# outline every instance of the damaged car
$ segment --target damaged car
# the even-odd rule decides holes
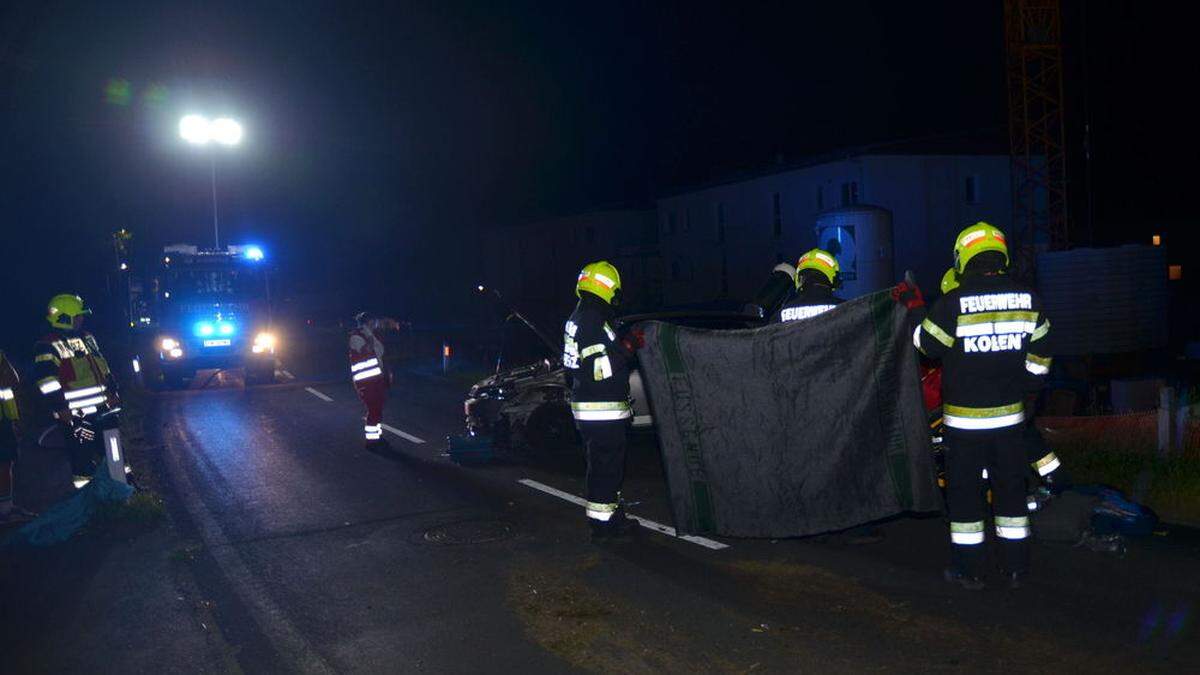
[[[571,393],[561,361],[562,346],[515,310],[508,308],[510,318],[525,324],[545,348],[545,356],[537,361],[501,370],[471,386],[464,403],[466,428],[469,436],[487,438],[498,447],[523,447],[538,451],[551,451],[575,445],[578,441],[570,407]],[[773,269],[767,281],[753,299],[739,310],[695,310],[683,309],[627,315],[617,319],[614,327],[621,335],[644,321],[664,321],[690,327],[714,329],[745,329],[763,325],[794,289],[795,268],[783,262]],[[632,425],[635,431],[653,430],[653,418],[640,373],[636,367],[630,373],[630,392],[634,414]]]

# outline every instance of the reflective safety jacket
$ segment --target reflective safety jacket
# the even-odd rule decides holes
[[[943,362],[943,409],[945,426],[962,430],[983,430],[1005,428],[1022,423],[1025,419],[1024,396],[1030,376],[1046,376],[1051,364],[1048,342],[1050,323],[1043,313],[1039,296],[1002,274],[966,276],[959,287],[946,294],[935,303],[913,334],[914,345],[923,353]]]
[[[85,331],[61,331],[50,333],[36,344],[33,374],[34,383],[50,411],[56,411],[66,407],[75,415],[82,416],[95,413],[110,397],[116,395],[116,387],[109,365],[101,353],[93,335]]]
[[[350,369],[353,381],[356,385],[360,383],[365,384],[372,380],[385,377],[383,357],[384,357],[384,346],[367,326],[360,326],[350,331],[349,346],[349,355]]]
[[[772,318],[772,323],[786,323],[819,315],[834,308],[844,301],[833,294],[832,289],[821,284],[807,285],[795,294],[776,311]]]
[[[16,448],[17,439],[13,423],[19,421],[19,409],[17,404],[16,395],[19,388],[19,380],[15,370],[0,350],[0,458]]]
[[[585,291],[574,311],[565,324],[563,361],[572,389],[572,414],[577,421],[609,421],[629,419],[632,415],[629,399],[629,371],[633,355],[618,339],[612,325],[613,313],[611,306]]]

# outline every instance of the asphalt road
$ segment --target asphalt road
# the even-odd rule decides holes
[[[144,593],[108,611],[146,612],[183,585],[204,607],[147,626],[139,645],[171,640],[191,646],[159,651],[162,670],[438,672],[683,671],[722,672],[998,670],[1195,670],[1200,661],[1196,614],[1200,609],[1200,550],[1194,537],[1158,537],[1135,543],[1124,558],[1040,543],[1035,550],[1036,575],[1027,589],[969,593],[943,584],[939,573],[946,551],[944,524],[937,518],[901,518],[884,525],[885,542],[858,546],[842,536],[780,541],[684,540],[648,529],[632,544],[591,544],[581,509],[567,500],[583,493],[579,456],[529,457],[512,455],[485,465],[459,467],[444,457],[445,436],[460,431],[463,386],[432,375],[405,375],[396,384],[384,418],[394,451],[374,455],[361,447],[361,409],[348,382],[300,382],[249,390],[233,387],[157,395],[146,412],[151,470],[159,479],[175,535],[190,551],[182,573],[146,577]],[[632,451],[626,494],[636,515],[670,526],[662,479],[652,442],[642,441]],[[113,664],[118,671],[137,663],[131,648]],[[175,585],[160,594],[153,585]]]

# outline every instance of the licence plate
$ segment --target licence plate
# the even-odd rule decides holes
[[[204,340],[202,344],[206,347],[231,346],[231,339],[211,339],[209,340]]]

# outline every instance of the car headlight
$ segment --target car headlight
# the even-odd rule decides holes
[[[266,352],[273,353],[277,344],[277,340],[276,336],[268,332],[260,332],[255,336],[252,348],[252,352],[258,354]]]
[[[179,348],[179,343],[175,340],[171,338],[163,338],[160,343],[161,350],[168,353]]]

